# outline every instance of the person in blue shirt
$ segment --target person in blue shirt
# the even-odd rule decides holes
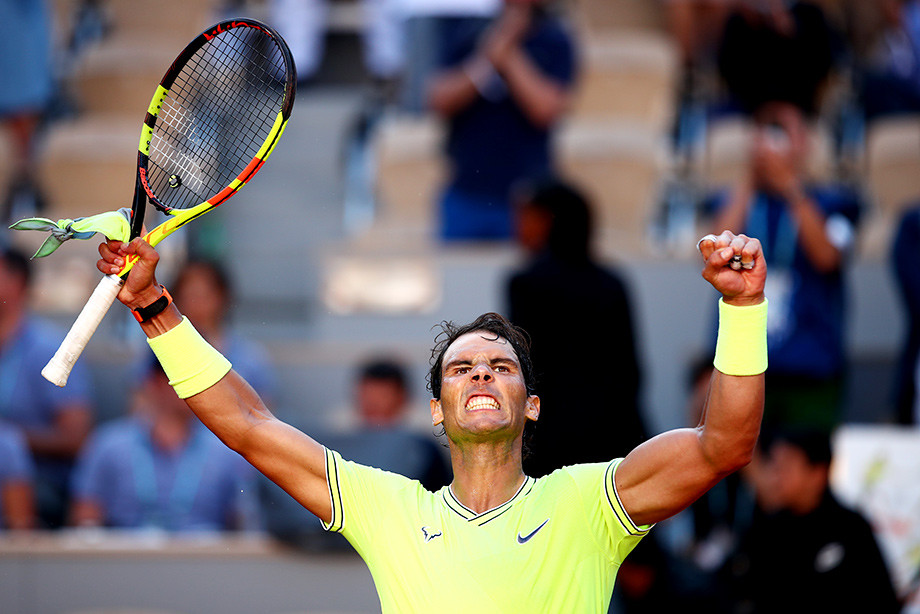
[[[0,252],[0,418],[22,431],[35,463],[35,486],[41,527],[56,528],[63,524],[69,499],[68,483],[73,461],[93,426],[93,406],[90,390],[89,372],[83,363],[77,362],[65,388],[58,388],[44,379],[39,373],[57,349],[65,333],[31,313],[29,302],[31,271],[30,262],[20,251],[4,247]]]
[[[806,171],[810,142],[809,128],[801,111],[790,103],[772,102],[761,107],[755,116],[756,128],[748,174],[717,199],[713,228],[720,232],[725,229],[760,237],[771,276],[765,291],[772,305],[768,330],[769,365],[764,423],[796,424],[829,429],[839,422],[845,371],[844,331],[846,311],[844,271],[854,245],[861,208],[859,196],[842,186],[811,183]]]
[[[85,446],[74,473],[71,523],[77,526],[99,526],[124,529],[156,529],[177,532],[208,532],[259,528],[253,470],[241,457],[230,451],[211,433],[198,422],[182,400],[177,397],[158,363],[150,361],[136,396],[136,407],[130,416],[112,421],[100,426]]]
[[[575,73],[575,49],[567,29],[548,7],[548,2],[537,0],[507,0],[501,13],[491,21],[461,20],[445,29],[443,67],[428,81],[428,106],[448,123],[446,153],[451,165],[451,175],[440,201],[440,234],[446,240],[483,240],[510,239],[513,231],[510,190],[517,179],[549,174],[553,169],[550,138],[554,127],[567,109]]]
[[[34,466],[24,438],[16,428],[0,422],[0,528],[16,530],[33,529],[36,523],[33,482],[34,476]]]

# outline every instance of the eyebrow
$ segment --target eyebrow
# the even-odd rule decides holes
[[[488,361],[490,366],[509,365],[520,369],[518,362],[511,358],[507,357],[495,357]],[[462,359],[458,358],[450,361],[444,365],[443,369],[446,371],[457,366],[472,365],[472,361],[468,359]]]

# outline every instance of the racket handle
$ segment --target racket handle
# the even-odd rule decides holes
[[[41,372],[42,376],[49,381],[59,387],[64,387],[74,365],[115,299],[123,283],[122,278],[116,275],[107,275],[99,283],[77,318],[55,354]]]

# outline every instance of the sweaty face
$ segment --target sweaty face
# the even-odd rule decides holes
[[[511,343],[486,331],[475,331],[459,337],[445,352],[442,369],[441,398],[431,400],[432,418],[435,425],[443,423],[448,438],[455,442],[467,439],[484,441],[491,438],[511,438],[520,436],[527,419],[536,420],[539,414],[539,398],[528,395],[520,365]]]

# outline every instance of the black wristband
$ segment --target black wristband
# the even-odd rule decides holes
[[[157,315],[166,309],[173,301],[171,296],[168,292],[165,287],[161,285],[162,293],[160,297],[148,306],[135,309],[131,311],[137,321],[142,323]]]

